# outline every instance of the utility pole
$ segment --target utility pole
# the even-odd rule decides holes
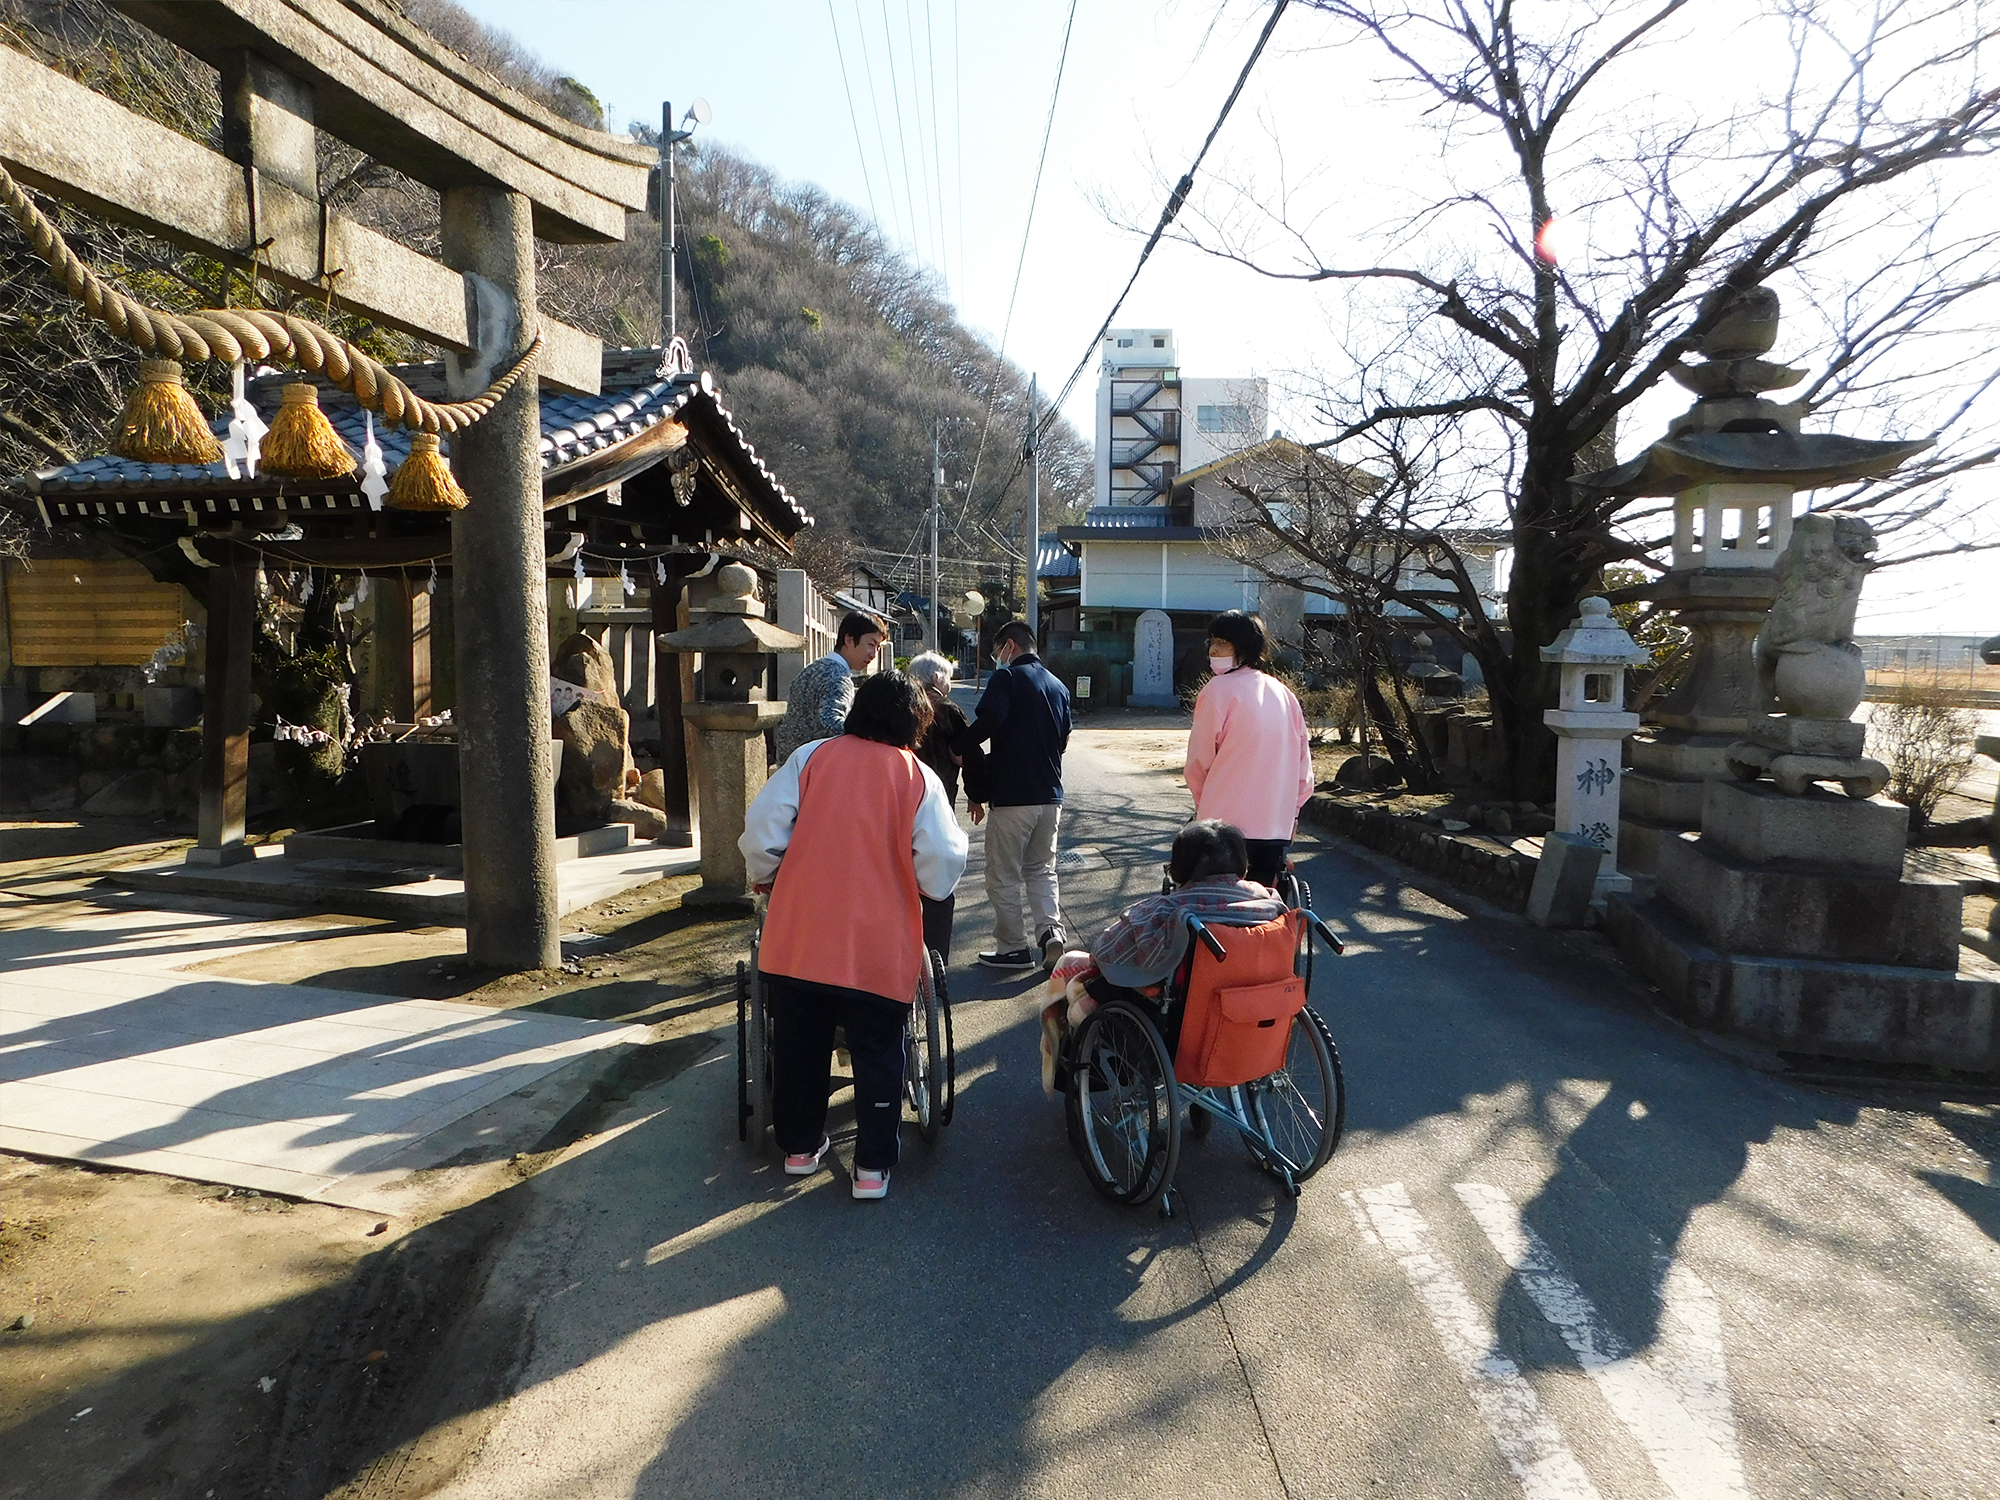
[[[1037,387],[1035,377],[1031,376],[1027,442],[1030,460],[1030,485],[1026,521],[1026,617],[1029,628],[1039,645],[1039,446],[1037,430]]]
[[[677,336],[677,288],[675,279],[674,250],[676,227],[676,145],[693,137],[693,128],[676,129],[671,102],[663,102],[660,144],[660,219],[662,228],[660,296],[663,358]],[[706,100],[697,97],[681,122],[682,126],[705,125],[712,116]]]
[[[662,355],[677,333],[677,292],[674,273],[675,169],[675,149],[676,141],[671,101],[662,104],[662,125],[660,138],[661,212],[660,304],[662,311]]]
[[[939,650],[940,530],[944,474],[941,457],[941,418],[934,420],[934,431],[930,528],[929,644],[931,650]]]

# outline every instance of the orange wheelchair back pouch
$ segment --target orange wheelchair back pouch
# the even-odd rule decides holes
[[[1221,927],[1213,929],[1226,948],[1228,957],[1219,961],[1196,942],[1175,1065],[1176,1081],[1184,1086],[1229,1087],[1263,1078],[1283,1068],[1293,1018],[1307,1004],[1306,982],[1294,972],[1299,942],[1298,914],[1289,912],[1285,917],[1253,927]]]

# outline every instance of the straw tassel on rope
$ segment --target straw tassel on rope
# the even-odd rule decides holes
[[[464,508],[469,502],[439,450],[440,444],[437,434],[420,432],[413,435],[410,454],[393,476],[387,495],[387,504],[393,508],[417,511],[455,510]]]
[[[118,421],[109,451],[118,456],[148,463],[206,466],[223,458],[223,450],[184,382],[181,365],[172,359],[147,359],[140,362],[139,380]]]
[[[209,309],[184,315],[151,308],[105,282],[74,253],[48,218],[5,168],[0,166],[0,204],[28,238],[33,251],[48,264],[65,290],[114,336],[138,350],[165,360],[204,360],[266,362],[295,365],[352,394],[362,406],[407,429],[432,433],[460,431],[481,419],[539,359],[544,343],[539,334],[514,365],[477,396],[462,402],[434,403],[422,399],[387,367],[350,342],[299,316],[254,309]],[[201,462],[213,462],[222,455],[218,452]]]
[[[279,407],[260,446],[260,463],[267,472],[297,479],[330,479],[354,473],[356,459],[318,406],[318,390],[310,383],[298,382],[281,387]]]

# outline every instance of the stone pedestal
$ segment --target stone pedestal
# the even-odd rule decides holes
[[[1991,760],[2000,761],[2000,736],[1981,735],[1975,739],[1975,749],[1977,754]],[[1989,837],[2000,840],[2000,788],[1996,788],[1994,807],[1988,815]]]
[[[1604,598],[1583,599],[1576,620],[1541,651],[1542,659],[1561,665],[1558,706],[1543,713],[1544,721],[1557,738],[1555,830],[1597,848],[1604,855],[1594,877],[1595,900],[1631,890],[1631,879],[1616,868],[1624,740],[1641,726],[1637,715],[1625,711],[1624,669],[1648,660],[1647,655],[1616,623]]]
[[[1582,715],[1550,710],[1544,713],[1544,720],[1557,735],[1555,829],[1598,848],[1604,855],[1594,878],[1597,898],[1632,889],[1630,877],[1616,868],[1621,821],[1619,811],[1623,738],[1640,727],[1637,715],[1623,713]]]
[[[784,702],[703,702],[683,704],[682,718],[696,730],[696,769],[702,812],[701,887],[683,898],[684,905],[750,909],[755,903],[739,841],[746,825],[747,808],[767,780],[764,734],[785,716]]]
[[[1748,779],[1768,774],[1782,791],[1798,797],[1819,781],[1838,782],[1851,798],[1866,799],[1876,796],[1888,783],[1890,775],[1883,763],[1863,756],[1866,727],[1849,719],[1818,719],[1789,714],[1771,714],[1752,721],[1748,739],[1732,746],[1727,759],[1733,775]]]
[[[1700,827],[1705,783],[1729,775],[1725,752],[1748,734],[1752,719],[1765,715],[1771,706],[1760,694],[1753,650],[1755,639],[1775,594],[1770,572],[1756,567],[1718,567],[1669,572],[1655,591],[1654,600],[1676,610],[1677,620],[1692,632],[1689,668],[1655,713],[1659,727],[1630,741],[1631,765],[1624,776],[1618,864],[1630,874],[1652,874],[1665,843]]]
[[[1665,1008],[1690,1023],[1748,1038],[1784,1052],[1988,1072],[2000,1071],[2000,984],[1992,975],[1959,974],[1962,889],[1954,882],[1902,874],[1908,810],[1881,797],[1862,799],[1816,789],[1792,796],[1767,783],[1728,779],[1706,784],[1700,835],[1666,839],[1658,850],[1657,893],[1649,899],[1614,898],[1606,922],[1632,965],[1659,987]]]

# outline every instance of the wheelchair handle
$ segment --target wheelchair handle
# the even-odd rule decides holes
[[[1308,911],[1304,914],[1312,927],[1335,954],[1344,954],[1344,945],[1338,937],[1317,914]]]
[[[1206,924],[1198,917],[1191,915],[1186,919],[1192,932],[1208,949],[1214,958],[1219,961],[1226,958],[1226,948],[1214,935]]]

